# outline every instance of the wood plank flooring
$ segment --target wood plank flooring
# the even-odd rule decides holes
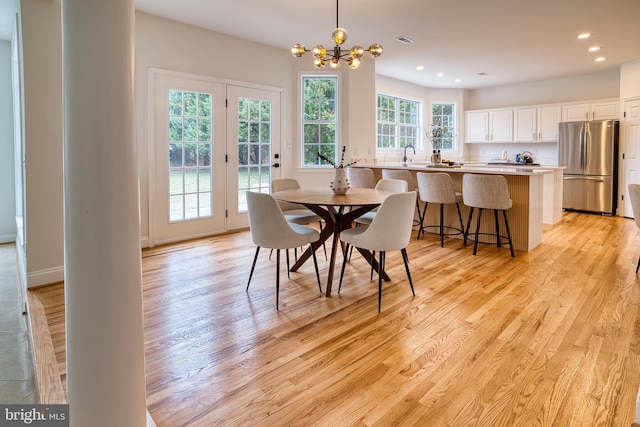
[[[284,267],[281,274],[280,311],[275,310],[275,256],[268,260],[268,250],[262,250],[249,292],[244,291],[254,251],[247,231],[143,250],[145,342],[148,409],[158,426],[564,426],[630,426],[635,416],[635,402],[640,380],[640,289],[635,267],[640,251],[640,233],[631,219],[564,212],[561,223],[545,227],[543,243],[533,251],[510,257],[507,248],[481,245],[477,257],[457,239],[447,238],[443,249],[435,234],[412,240],[408,249],[416,297],[411,295],[400,253],[388,253],[387,264],[392,281],[384,284],[381,314],[377,313],[377,279],[370,283],[368,267],[356,253],[347,268],[341,292],[328,298],[318,291],[311,261],[288,279]],[[63,384],[65,377],[64,330],[64,305],[62,284],[35,290],[44,306]],[[327,263],[319,250],[321,277],[326,278]]]

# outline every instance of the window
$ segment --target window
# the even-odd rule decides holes
[[[211,161],[212,129],[212,95],[208,93],[201,93],[171,89],[168,93],[169,104],[168,112],[169,192],[169,221],[179,221],[212,215],[212,165]]]
[[[440,150],[456,150],[457,146],[455,137],[456,109],[456,105],[453,103],[432,103],[432,126],[437,127],[442,129],[442,138],[440,146]]]
[[[302,161],[302,167],[324,166],[329,164],[318,157],[318,152],[331,159],[338,161],[337,156],[338,137],[337,130],[337,76],[304,76],[302,80],[303,93],[302,108],[302,130],[303,134]]]
[[[378,94],[377,111],[377,147],[380,149],[401,149],[409,145],[420,148],[422,139],[420,134],[421,124],[421,103],[417,101],[399,98],[386,95]]]

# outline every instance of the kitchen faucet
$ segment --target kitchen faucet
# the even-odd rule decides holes
[[[403,162],[406,163],[407,161],[407,156],[406,152],[409,147],[413,149],[414,156],[416,153],[416,151],[414,146],[410,144],[409,144],[404,147],[404,151]]]

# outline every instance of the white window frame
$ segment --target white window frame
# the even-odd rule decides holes
[[[434,100],[430,102],[429,117],[429,124],[425,125],[425,132],[430,125],[434,123],[433,113],[433,109],[434,105],[441,105],[446,104],[453,105],[454,109],[454,113],[453,117],[454,123],[452,127],[453,129],[453,134],[452,149],[443,149],[440,151],[452,154],[461,154],[461,147],[458,135],[459,117],[459,110],[457,101],[447,100]],[[431,142],[426,139],[426,134],[425,133],[425,149],[431,150]]]
[[[300,142],[298,146],[300,151],[299,156],[299,168],[307,170],[323,170],[329,168],[334,168],[329,164],[305,164],[305,135],[304,133],[306,121],[304,117],[304,112],[305,102],[304,83],[306,79],[326,79],[330,78],[335,80],[335,112],[333,121],[314,121],[312,122],[335,123],[335,154],[334,162],[339,162],[339,156],[341,152],[341,142],[340,109],[341,99],[340,92],[341,88],[340,81],[340,75],[335,73],[301,73],[299,76],[299,132]]]
[[[399,120],[400,116],[399,105],[399,101],[408,101],[417,103],[418,107],[417,118],[418,122],[415,126],[416,132],[416,141],[414,146],[417,152],[424,150],[423,138],[422,136],[424,125],[424,100],[399,95],[395,95],[384,92],[378,92],[376,95],[376,152],[386,153],[401,152],[405,148],[400,146],[400,130],[401,124]],[[378,100],[379,96],[389,97],[395,99],[396,109],[396,121],[394,122],[395,128],[396,146],[392,147],[382,147],[378,146],[378,141],[379,135],[378,130],[381,122],[378,118]],[[383,122],[387,124],[392,122]],[[407,126],[406,124],[402,124],[402,126]]]

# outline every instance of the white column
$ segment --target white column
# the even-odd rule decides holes
[[[134,80],[134,0],[62,0],[64,136],[65,284],[68,401],[72,426],[146,426],[146,417],[142,300],[137,149],[135,139]]]

